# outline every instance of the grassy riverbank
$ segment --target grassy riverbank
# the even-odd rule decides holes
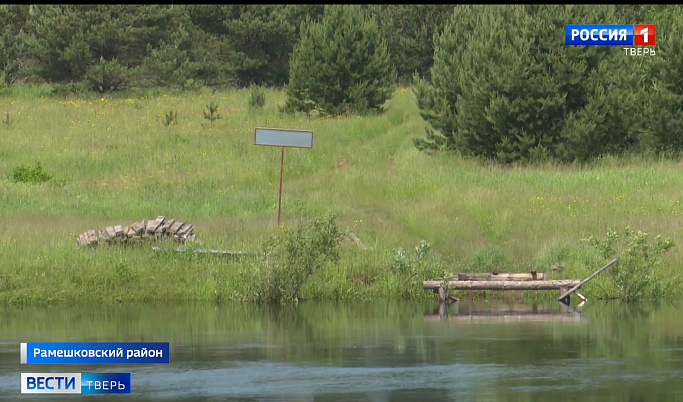
[[[41,96],[40,90],[21,90],[0,99],[0,272],[0,303],[36,303],[78,301],[213,300],[253,300],[262,269],[257,259],[233,259],[211,255],[155,253],[150,247],[76,249],[75,237],[85,230],[165,216],[193,223],[202,248],[254,250],[269,236],[276,233],[280,149],[252,145],[255,126],[314,130],[314,148],[286,150],[283,199],[283,225],[292,226],[300,219],[333,213],[341,231],[351,229],[374,250],[364,251],[345,244],[339,263],[327,266],[308,280],[301,292],[308,299],[363,299],[432,296],[422,291],[420,274],[448,271],[487,271],[497,266],[501,272],[527,271],[532,265],[556,278],[584,278],[608,261],[594,249],[580,241],[592,234],[603,238],[607,229],[632,228],[678,240],[682,221],[683,178],[680,161],[629,158],[600,160],[590,167],[551,165],[507,168],[484,165],[452,155],[431,155],[416,151],[411,139],[424,136],[424,124],[418,115],[413,95],[406,88],[396,92],[382,116],[334,118],[281,115],[277,107],[285,100],[283,92],[267,90],[265,108],[249,108],[249,91],[114,96],[109,98],[66,99]],[[665,296],[681,296],[680,274],[683,256],[677,246],[663,255],[663,263],[653,273]],[[38,164],[55,179],[44,184],[16,183],[10,178],[16,167]],[[607,275],[596,278],[582,293],[595,296],[612,293]],[[429,264],[411,261],[421,240],[430,242]],[[212,124],[202,116],[205,105],[216,101],[221,117]],[[176,124],[166,125],[168,112],[177,112]],[[550,271],[551,263],[566,266],[560,273]]]

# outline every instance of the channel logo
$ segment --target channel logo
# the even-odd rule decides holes
[[[565,29],[566,45],[603,45],[626,46],[651,46],[656,45],[656,24],[639,24],[635,25],[615,24],[567,24]]]
[[[130,373],[21,373],[21,394],[131,394],[131,388]]]

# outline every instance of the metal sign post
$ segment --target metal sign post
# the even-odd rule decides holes
[[[263,128],[256,128],[255,133],[255,145],[272,146],[276,146],[281,147],[281,167],[278,206],[278,226],[280,226],[281,218],[281,205],[283,181],[284,160],[285,150],[286,147],[302,148],[312,148],[313,142],[313,131],[306,131],[285,129]]]

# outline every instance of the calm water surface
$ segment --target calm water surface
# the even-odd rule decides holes
[[[293,306],[259,306],[247,304],[126,305],[104,306],[0,308],[0,400],[15,400],[238,401],[276,400],[297,401],[600,401],[683,401],[683,303],[629,304],[591,301],[579,310],[562,308],[557,304],[474,303],[465,301],[440,310],[438,303],[390,303],[368,304],[303,303]],[[118,341],[171,342],[171,365],[19,365],[19,343],[43,341]],[[123,396],[83,395],[74,397],[20,394],[20,372],[132,372],[132,394]]]

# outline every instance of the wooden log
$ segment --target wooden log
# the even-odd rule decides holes
[[[545,280],[541,281],[447,281],[448,289],[459,290],[556,290],[565,287],[573,287],[580,283],[580,280]],[[440,287],[443,281],[427,280],[423,282],[423,289],[432,289]]]
[[[115,228],[112,226],[108,226],[104,228],[107,233],[109,238],[113,238],[117,237],[117,234]]]
[[[196,249],[192,252],[199,253],[221,254],[240,255],[253,255],[258,253],[254,251],[223,250],[208,249]],[[156,246],[153,246],[153,250],[158,251],[168,251],[185,252],[189,250],[182,248],[168,248]]]
[[[441,302],[445,302],[447,297],[447,296],[445,287],[442,282],[439,287],[439,299]]]
[[[173,225],[169,228],[169,232],[171,232],[171,234],[176,234],[185,223],[184,222],[176,221],[175,221]]]
[[[146,226],[143,232],[143,233],[150,234],[154,234],[157,229],[161,224],[163,222],[161,222],[157,220],[151,220],[147,221]]]
[[[162,231],[165,233],[169,231],[171,227],[175,224],[175,220],[176,219],[166,220],[162,227]]]
[[[155,224],[154,232],[155,234],[159,234],[161,233],[161,229],[163,226],[164,222],[166,218],[165,216],[158,216],[155,221],[154,221],[156,225]]]
[[[133,230],[136,236],[141,235],[145,228],[146,224],[146,220],[141,220],[143,221],[136,222],[134,223],[130,226]]]
[[[97,230],[93,229],[85,231],[78,236],[76,243],[79,246],[91,245],[101,243],[112,243],[116,241],[125,241],[157,238],[164,235],[170,236],[182,241],[195,241],[196,237],[193,224],[186,223],[173,220],[167,221],[165,216],[157,216],[156,220],[142,220],[125,227],[121,225],[110,226]]]
[[[530,273],[500,273],[496,275],[489,273],[458,273],[451,275],[459,281],[521,281],[544,280],[546,279],[545,273],[539,272],[535,274],[536,278],[534,280],[534,274]]]
[[[163,236],[165,232],[164,228],[165,226],[164,220],[163,222],[162,220],[155,230],[154,234],[158,236]],[[158,220],[160,217],[157,218],[157,219]],[[165,221],[165,217],[163,217],[164,219]]]
[[[176,234],[182,237],[185,237],[191,234],[194,228],[194,225],[192,224],[185,224],[182,228],[177,231]]]

